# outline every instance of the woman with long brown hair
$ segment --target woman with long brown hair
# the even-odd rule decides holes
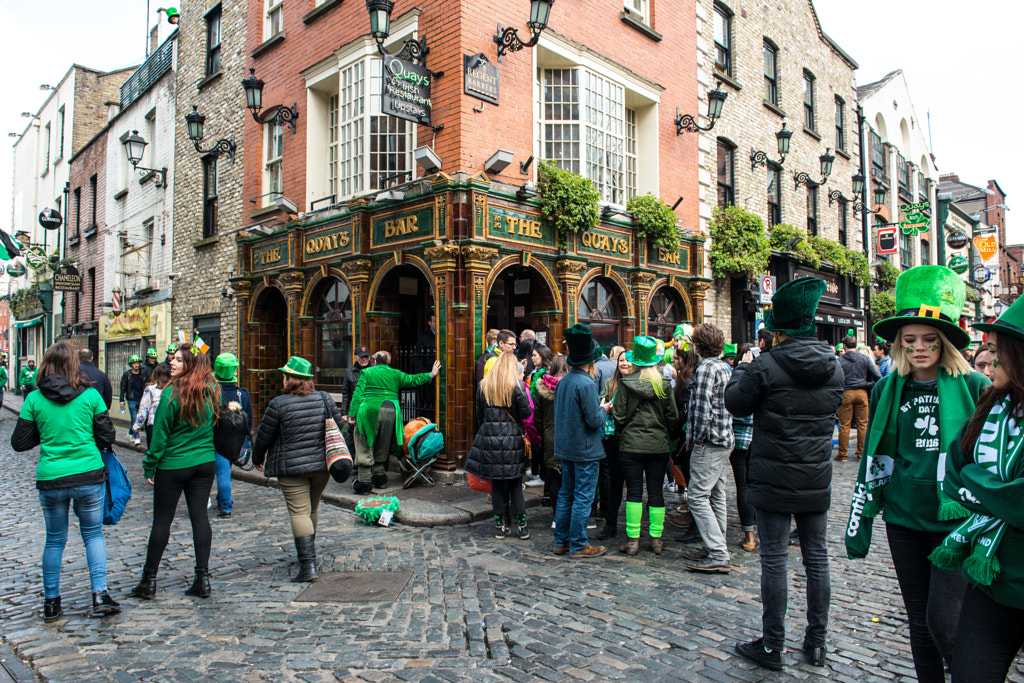
[[[221,390],[212,376],[210,361],[204,353],[194,354],[190,345],[182,345],[171,358],[171,384],[163,394],[154,419],[153,438],[143,462],[144,474],[148,483],[154,486],[153,521],[142,578],[130,595],[145,599],[154,599],[156,592],[156,578],[162,556],[167,544],[178,501],[184,492],[192,529],[195,558],[195,578],[186,595],[205,598],[210,596],[208,565],[212,541],[212,532],[207,512],[207,505],[215,474],[215,456],[213,429],[217,421]]]

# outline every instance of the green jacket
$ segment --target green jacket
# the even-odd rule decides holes
[[[18,381],[19,386],[36,386],[36,375],[39,368],[30,368],[27,366],[20,371]]]
[[[611,413],[615,426],[615,433],[620,437],[620,452],[644,454],[666,454],[671,452],[671,440],[680,427],[680,420],[670,381],[662,376],[655,378],[662,383],[663,396],[659,399],[651,382],[636,371],[622,378],[615,395]]]
[[[143,462],[144,474],[147,479],[153,477],[157,469],[167,470],[182,469],[215,461],[215,452],[213,438],[213,403],[209,404],[206,414],[200,426],[194,427],[180,415],[180,403],[172,384],[162,393],[153,424],[153,437]]]
[[[8,373],[6,368],[0,366],[0,391],[7,387],[6,386],[8,379]]]
[[[949,533],[963,520],[940,521],[937,514],[939,503],[937,488],[937,454],[946,448],[949,444],[939,444],[934,448],[912,448],[907,445],[916,439],[908,439],[902,429],[906,422],[901,420],[898,424],[897,450],[891,479],[885,489],[883,515],[885,522],[924,532]],[[908,377],[902,395],[893,408],[912,423],[921,418],[911,415],[914,409],[916,396],[935,394],[921,390],[920,385]],[[975,405],[980,396],[991,384],[983,374],[973,371],[963,378]],[[869,429],[880,428],[875,422],[875,407],[885,383],[895,379],[897,373],[892,373],[874,385],[871,395],[869,413]],[[922,425],[922,431],[915,436],[937,436],[938,430],[932,435],[925,433],[928,428]],[[937,420],[938,413],[935,409],[934,414]]]
[[[348,416],[355,416],[357,429],[366,437],[368,445],[372,448],[375,438],[380,407],[385,402],[392,402],[396,413],[395,428],[397,445],[403,445],[404,425],[401,418],[401,411],[398,402],[398,391],[403,388],[422,386],[431,381],[430,372],[409,375],[385,365],[364,368],[361,372],[349,406]]]

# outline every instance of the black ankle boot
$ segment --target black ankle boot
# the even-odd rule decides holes
[[[106,616],[108,614],[115,614],[121,611],[120,605],[105,591],[92,593],[92,608],[89,616],[95,618]]]
[[[603,540],[617,537],[617,524],[613,523],[612,524],[606,523],[600,532],[596,536],[596,540]]]
[[[156,593],[157,587],[156,576],[157,578],[157,571],[144,567],[142,577],[139,583],[131,592],[131,597],[135,597],[150,600],[154,598]]]
[[[316,567],[315,540],[313,535],[294,538],[299,564],[299,572],[290,580],[293,582],[313,582],[317,580]]]
[[[190,588],[185,591],[186,595],[203,598],[207,598],[211,596],[211,591],[208,568],[195,567],[195,572],[194,581]]]
[[[357,481],[353,483],[353,492],[359,495],[364,495],[368,494],[372,492],[372,483],[368,482]]]
[[[61,597],[53,598],[44,598],[44,604],[43,617],[45,623],[51,623],[60,619],[63,614],[63,611],[61,601]]]
[[[378,489],[382,489],[387,487],[388,483],[388,477],[386,473],[382,474],[376,474],[372,476],[372,487]]]

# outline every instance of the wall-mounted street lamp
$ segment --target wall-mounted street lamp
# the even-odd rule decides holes
[[[887,192],[886,188],[880,185],[874,185],[873,194],[874,206],[880,206],[884,205]],[[863,214],[877,214],[881,213],[882,209],[872,210],[862,202],[856,201],[853,208],[855,213],[859,212]],[[862,184],[861,190],[864,189]]]
[[[144,176],[148,173],[159,173],[161,176],[161,186],[166,188],[167,172],[168,168],[154,169],[146,168],[138,166],[143,157],[145,148],[148,143],[139,135],[137,130],[133,130],[131,135],[123,143],[127,157],[134,169]]]
[[[370,31],[376,42],[379,54],[383,57],[394,56],[398,58],[418,63],[426,68],[426,57],[429,52],[425,36],[417,40],[411,38],[405,41],[399,52],[393,55],[384,48],[384,42],[390,34],[390,20],[395,0],[365,0],[370,17]]]
[[[516,52],[536,45],[542,32],[547,26],[554,0],[531,0],[530,17],[527,24],[531,32],[531,39],[526,43],[519,37],[517,28],[510,27],[506,28],[498,23],[497,34],[492,38],[498,46],[497,53],[497,61],[501,62],[503,55],[507,52]]]
[[[858,201],[863,192],[865,181],[863,174],[857,173],[852,178],[853,199],[851,200],[844,196],[840,190],[832,190],[829,194],[829,205],[831,206],[835,201],[854,202]]]
[[[758,165],[766,165],[770,163],[781,167],[784,163],[785,158],[790,149],[790,140],[793,133],[786,129],[786,125],[784,122],[780,131],[776,133],[778,152],[781,158],[776,162],[771,160],[766,152],[752,149],[750,157],[753,171]]]
[[[255,77],[254,68],[250,68],[250,76],[241,82],[246,96],[246,106],[252,113],[254,119],[257,123],[274,125],[279,126],[287,124],[291,127],[293,134],[297,131],[295,122],[299,116],[296,103],[289,108],[282,106],[278,107],[273,117],[265,120],[259,114],[263,107],[262,98],[262,92],[264,85],[264,81]]]
[[[219,139],[209,150],[204,150],[199,146],[204,137],[204,125],[206,117],[197,111],[197,106],[193,104],[193,112],[185,115],[188,133],[188,137],[194,144],[196,151],[202,155],[213,155],[218,156],[227,153],[233,164],[236,150],[236,146],[233,136],[230,140],[225,138]]]
[[[709,121],[709,125],[705,127],[700,126],[693,115],[682,115],[677,106],[677,115],[674,121],[677,128],[677,135],[681,135],[684,131],[695,133],[699,131],[710,131],[721,116],[723,105],[729,93],[721,90],[721,80],[716,84],[716,89],[707,92],[708,102],[708,106],[707,117]]]
[[[819,157],[820,167],[822,178],[816,185],[823,185],[827,180],[831,173],[833,164],[835,157],[830,154],[830,148],[826,148],[826,152]],[[811,177],[805,172],[801,171],[794,173],[795,189],[799,189],[800,185],[814,182]]]

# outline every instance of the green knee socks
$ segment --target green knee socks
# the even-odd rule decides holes
[[[626,530],[628,538],[639,538],[643,511],[643,502],[632,502],[626,501]]]
[[[661,538],[663,534],[665,514],[665,507],[649,507],[648,511],[650,522],[649,532],[651,538]]]

